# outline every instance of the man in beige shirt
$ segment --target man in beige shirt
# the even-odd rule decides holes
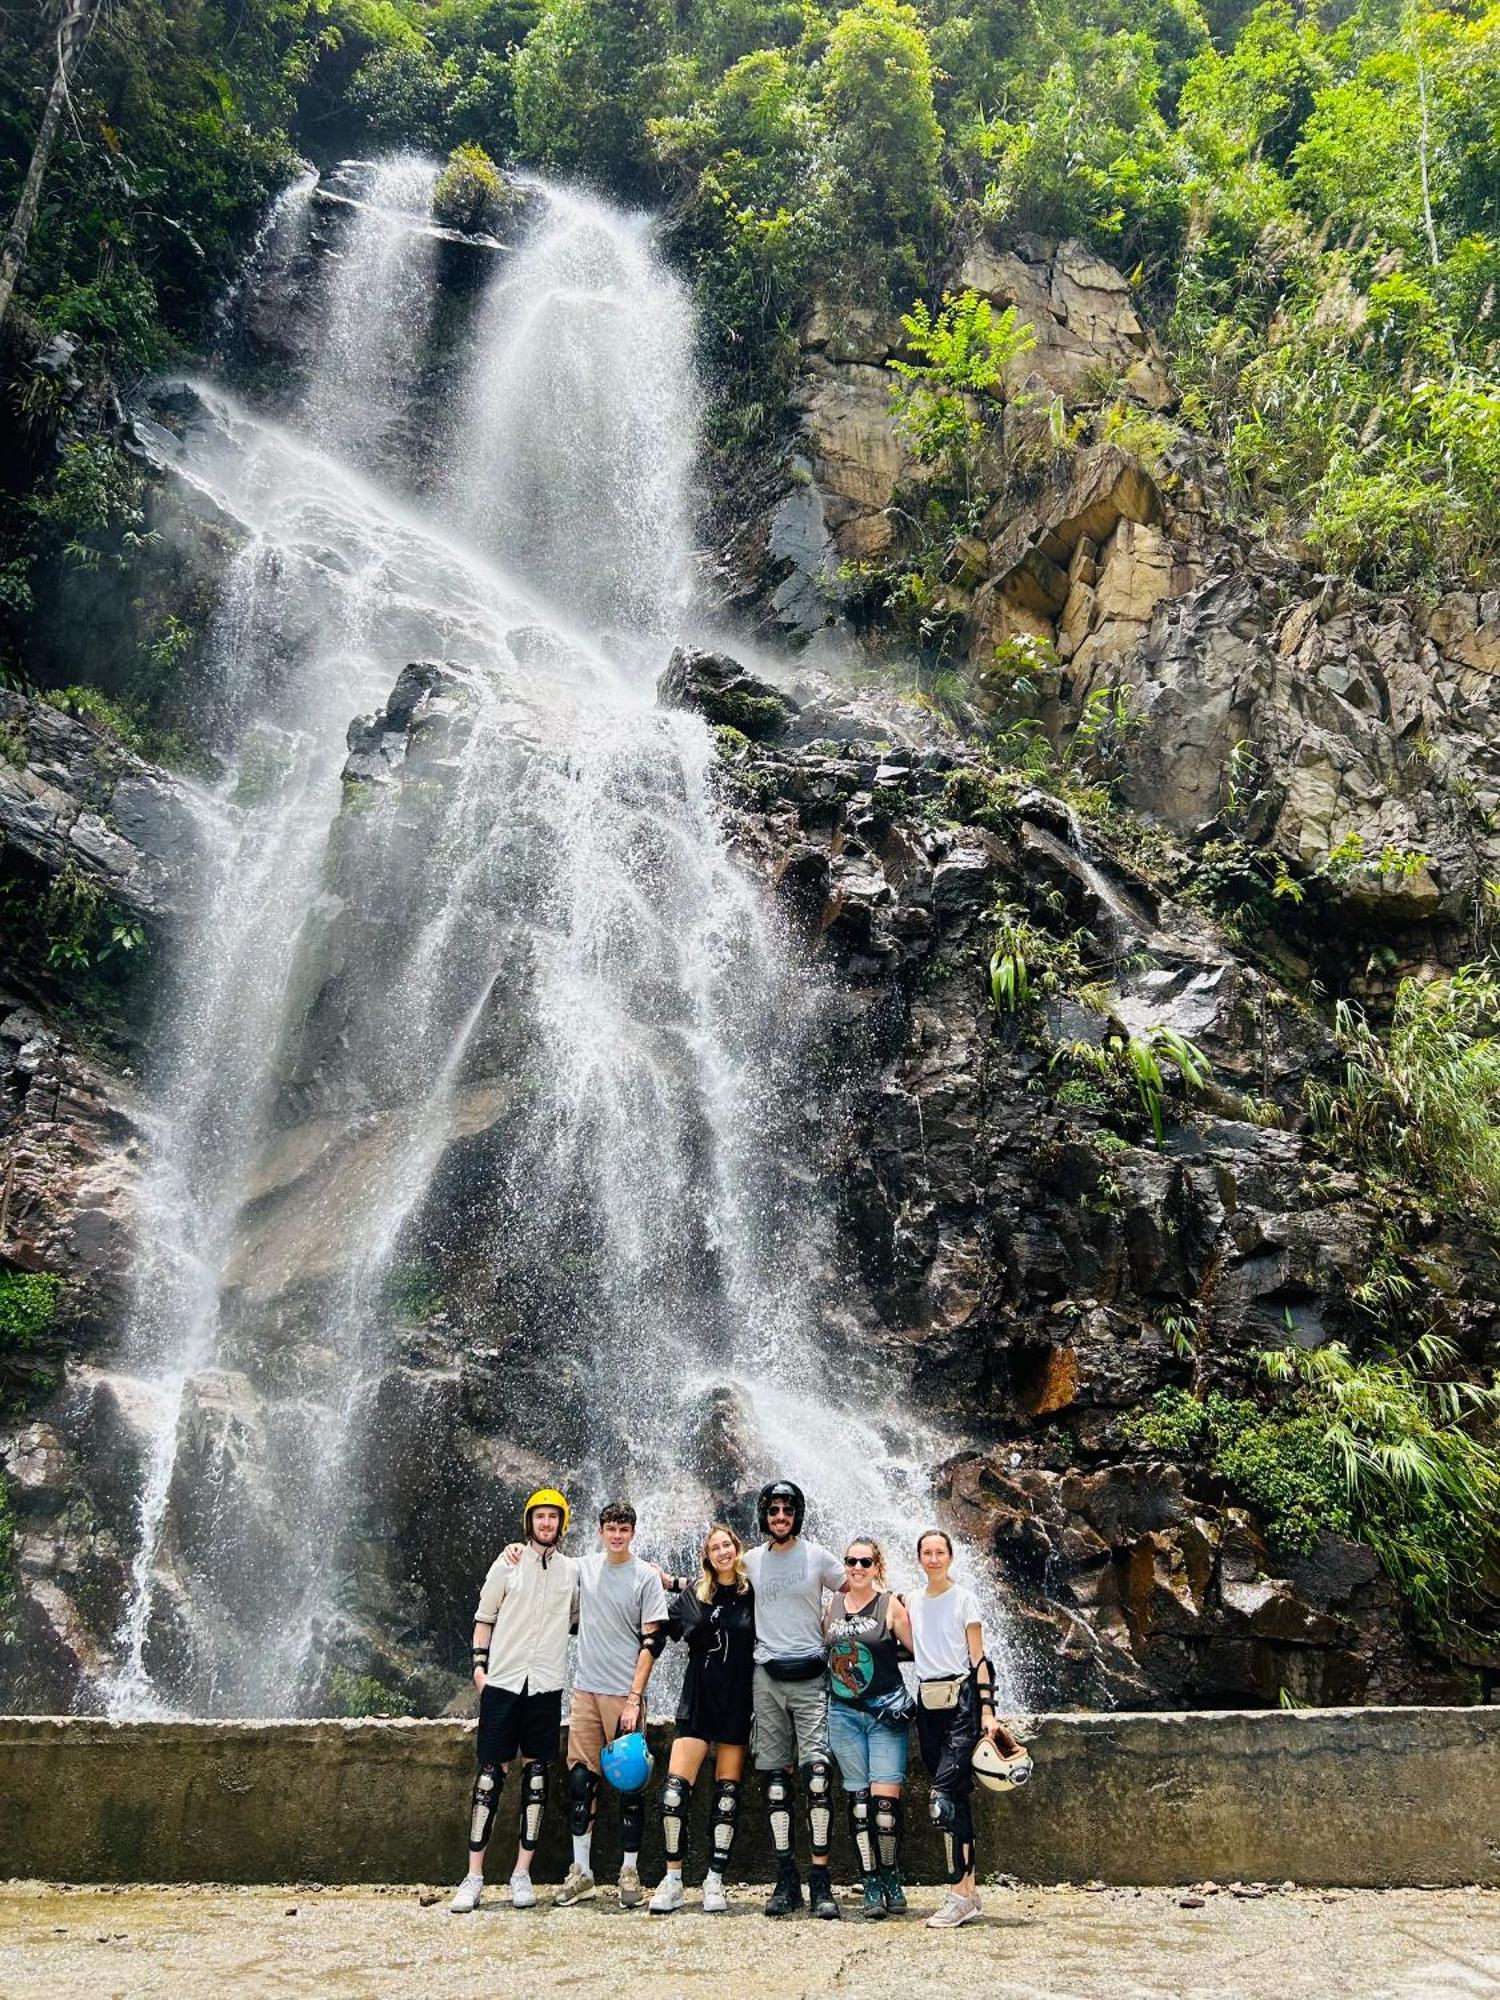
[[[539,1489],[523,1509],[525,1547],[516,1563],[499,1556],[486,1575],[476,1612],[472,1644],[473,1677],[480,1694],[476,1779],[472,1798],[468,1872],[449,1906],[454,1913],[471,1912],[482,1899],[485,1857],[506,1772],[519,1753],[522,1758],[519,1847],[510,1882],[512,1907],[527,1908],[537,1902],[530,1875],[547,1793],[548,1766],[558,1753],[569,1634],[577,1618],[579,1564],[559,1548],[568,1523],[568,1501],[555,1489]]]

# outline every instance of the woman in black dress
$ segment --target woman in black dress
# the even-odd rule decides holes
[[[692,1791],[711,1744],[715,1747],[710,1866],[703,1885],[704,1913],[723,1913],[728,1907],[723,1883],[734,1835],[751,1720],[754,1642],[754,1594],[743,1564],[744,1541],[731,1527],[716,1523],[704,1541],[698,1579],[664,1577],[668,1590],[677,1592],[670,1607],[669,1631],[688,1645],[689,1659],[677,1716],[677,1728],[660,1802],[667,1870],[648,1907],[653,1914],[669,1914],[683,1907],[683,1846]]]

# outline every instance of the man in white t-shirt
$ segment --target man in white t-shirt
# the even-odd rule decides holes
[[[546,1800],[548,1766],[558,1752],[569,1634],[577,1615],[579,1564],[559,1549],[570,1511],[565,1497],[553,1488],[533,1492],[523,1511],[524,1542],[514,1563],[502,1554],[488,1570],[476,1610],[471,1653],[474,1683],[480,1692],[478,1767],[471,1805],[468,1872],[449,1905],[453,1913],[473,1912],[482,1898],[485,1858],[505,1776],[518,1754],[522,1757],[519,1847],[510,1882],[512,1907],[527,1908],[537,1903],[530,1873]]]
[[[629,1733],[645,1726],[644,1696],[659,1645],[651,1642],[665,1630],[668,1611],[659,1571],[632,1553],[637,1514],[628,1503],[610,1502],[599,1515],[601,1549],[580,1562],[578,1636],[567,1750],[569,1806],[574,1860],[554,1901],[563,1907],[593,1895],[596,1887],[591,1867],[591,1845],[601,1777],[601,1753],[618,1733]],[[622,1865],[618,1885],[621,1906],[633,1907],[643,1900],[637,1865],[644,1824],[644,1794],[621,1796]]]
[[[844,1566],[830,1550],[800,1536],[806,1507],[801,1489],[789,1481],[774,1481],[761,1490],[758,1503],[758,1521],[767,1541],[745,1552],[744,1562],[754,1590],[756,1638],[753,1689],[753,1743],[756,1768],[763,1772],[778,1874],[764,1914],[780,1917],[802,1907],[802,1888],[796,1865],[793,1823],[795,1767],[800,1762],[807,1793],[811,1854],[808,1887],[812,1913],[825,1919],[841,1916],[828,1868],[833,1802],[833,1769],[828,1736],[828,1704],[822,1619],[823,1595],[843,1582]]]

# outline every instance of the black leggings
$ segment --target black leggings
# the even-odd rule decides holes
[[[975,1782],[971,1758],[981,1735],[979,1698],[976,1677],[971,1673],[965,1682],[956,1708],[940,1711],[926,1710],[918,1703],[916,1720],[919,1748],[931,1782],[929,1806],[933,1821],[943,1833],[951,1885],[960,1881],[974,1868],[975,1844],[971,1799]]]

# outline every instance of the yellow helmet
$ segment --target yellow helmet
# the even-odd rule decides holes
[[[523,1531],[529,1540],[532,1511],[540,1506],[550,1506],[560,1510],[562,1518],[559,1539],[568,1531],[570,1512],[569,1504],[565,1496],[555,1489],[544,1488],[534,1491],[527,1501],[523,1513]]]

